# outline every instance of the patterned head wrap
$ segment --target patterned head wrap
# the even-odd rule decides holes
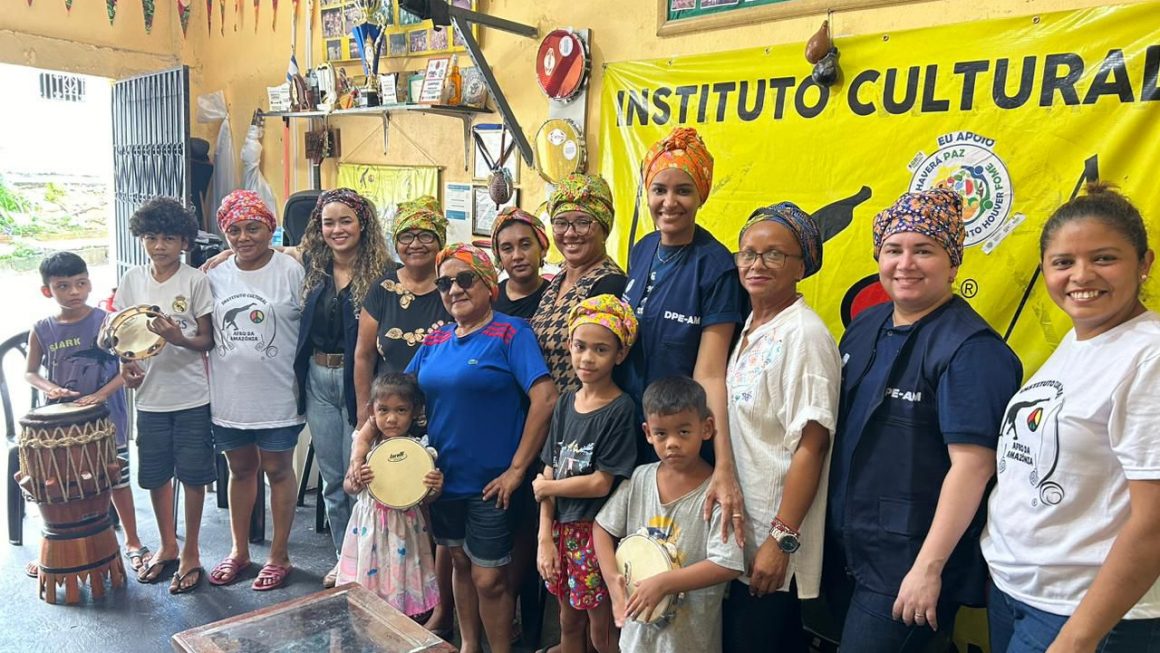
[[[591,216],[602,225],[606,234],[611,233],[614,216],[613,200],[609,184],[600,176],[574,173],[569,175],[558,185],[548,200],[548,210],[551,218],[568,211],[579,211]]]
[[[359,221],[360,227],[364,229],[375,216],[375,208],[371,202],[350,188],[339,188],[326,191],[320,195],[312,212],[311,220],[321,220],[322,209],[328,204],[337,203],[344,205],[353,210]]]
[[[630,348],[635,341],[638,330],[638,322],[632,307],[613,294],[602,294],[585,299],[574,307],[570,312],[568,320],[569,336],[573,333],[577,327],[583,324],[595,324],[608,328],[617,338],[625,349]]]
[[[695,129],[677,127],[668,136],[654,144],[646,154],[642,163],[642,175],[645,187],[649,187],[656,176],[665,169],[676,168],[684,171],[692,178],[702,203],[707,200],[711,190],[714,164],[712,155]]]
[[[256,192],[249,190],[235,190],[223,198],[221,205],[217,212],[217,218],[219,229],[224,233],[234,224],[248,220],[255,220],[268,226],[272,232],[277,228],[277,221],[270,209]]]
[[[962,261],[965,237],[965,228],[962,216],[962,197],[957,193],[947,188],[938,188],[924,191],[905,193],[892,205],[876,216],[873,225],[874,258],[877,260],[884,241],[896,233],[915,232],[933,239],[947,251],[952,266],[957,267]]]
[[[801,249],[805,270],[804,277],[809,277],[819,270],[823,262],[823,241],[821,232],[814,220],[795,204],[787,201],[755,210],[741,229],[739,243],[748,229],[759,222],[772,221],[784,226],[793,234]]]
[[[437,269],[445,261],[452,258],[457,259],[467,264],[481,279],[490,291],[492,302],[498,297],[498,289],[499,283],[497,271],[490,258],[484,250],[473,245],[465,243],[451,243],[436,254],[436,263]]]
[[[548,252],[548,238],[543,225],[539,218],[517,207],[506,207],[495,218],[492,229],[491,242],[492,251],[498,259],[499,253],[499,235],[502,230],[513,223],[523,223],[531,227],[543,251]]]
[[[418,229],[430,231],[435,234],[440,245],[446,243],[446,233],[448,222],[441,211],[438,202],[434,197],[427,195],[400,203],[397,208],[392,236],[397,241],[398,235],[409,230]]]

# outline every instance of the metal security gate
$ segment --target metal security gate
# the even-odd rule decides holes
[[[190,205],[190,165],[188,147],[190,120],[188,67],[182,67],[119,81],[114,84],[112,95],[116,257],[118,279],[128,268],[148,262],[143,249],[129,231],[129,220],[138,207],[153,197],[168,196]]]

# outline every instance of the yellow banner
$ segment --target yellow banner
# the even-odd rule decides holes
[[[419,167],[338,163],[337,187],[351,188],[364,197],[371,200],[382,218],[393,218],[397,204],[424,195],[439,196],[439,167]],[[389,234],[392,226],[384,222],[384,226]]]
[[[948,179],[965,198],[968,248],[955,287],[1021,355],[1027,375],[1039,367],[1071,324],[1049,299],[1037,274],[1039,230],[1051,212],[1075,193],[1085,175],[1118,184],[1143,212],[1154,246],[1160,234],[1160,87],[1160,35],[1155,26],[1160,4],[1155,3],[980,22],[920,30],[839,39],[841,79],[828,89],[812,81],[801,43],[709,55],[609,64],[604,71],[601,136],[602,172],[613,186],[618,219],[610,243],[620,261],[626,261],[639,182],[639,162],[649,146],[677,126],[696,127],[716,158],[714,187],[697,220],[734,250],[740,226],[755,208],[788,199],[814,215],[827,235],[823,270],[801,284],[801,290],[838,336],[851,315],[880,293],[871,249],[873,216],[907,190],[929,188]],[[635,239],[653,229],[646,205],[640,204]],[[1150,280],[1144,296],[1155,309],[1155,282]]]

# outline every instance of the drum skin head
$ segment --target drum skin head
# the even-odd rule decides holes
[[[60,403],[50,404],[36,408],[26,415],[21,421],[31,423],[84,421],[85,419],[98,418],[109,412],[103,403],[90,405],[82,405],[71,402]]]
[[[166,342],[163,338],[148,329],[149,321],[163,314],[158,306],[139,305],[130,307],[113,315],[104,332],[102,343],[110,349],[120,358],[132,360],[140,360],[154,356],[162,350]]]
[[[584,138],[576,124],[567,119],[555,118],[544,122],[538,131],[535,140],[535,157],[537,170],[543,179],[550,183],[557,184],[570,174],[584,171],[586,167],[586,147]]]
[[[623,539],[616,550],[616,560],[618,568],[628,581],[628,596],[632,596],[634,583],[671,570],[675,567],[670,555],[663,545],[643,534],[633,534]],[[657,604],[650,615],[640,615],[637,620],[648,623],[653,623],[661,620],[665,615],[672,600],[672,596],[667,596]]]
[[[585,42],[577,35],[568,30],[558,29],[550,32],[542,41],[538,51],[536,63],[537,80],[541,89],[549,98],[566,102],[573,100],[583,88],[587,78],[590,64]]]
[[[435,469],[435,463],[430,453],[417,440],[407,437],[395,437],[383,441],[372,450],[367,458],[367,463],[374,472],[374,478],[367,488],[372,497],[386,506],[400,510],[409,508],[421,503],[428,493],[428,489],[423,483],[423,479],[427,473]]]

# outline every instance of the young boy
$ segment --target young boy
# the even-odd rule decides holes
[[[578,391],[566,393],[559,397],[541,457],[546,469],[531,483],[536,500],[540,502],[539,540],[537,566],[551,593],[557,597],[560,611],[561,649],[566,653],[585,650],[585,625],[591,642],[599,653],[616,653],[618,633],[612,621],[611,607],[592,544],[593,521],[616,483],[631,476],[636,456],[633,401],[612,381],[612,370],[626,358],[639,326],[632,308],[613,295],[603,294],[584,300],[569,313],[571,362],[583,387]]]
[[[698,383],[684,376],[659,379],[648,387],[642,401],[646,419],[643,430],[661,461],[637,468],[629,482],[621,484],[597,516],[594,540],[601,571],[610,590],[614,618],[622,630],[619,647],[625,651],[642,651],[714,653],[722,650],[722,602],[726,585],[743,571],[743,551],[732,537],[726,542],[710,535],[722,532],[720,505],[715,505],[709,523],[703,519],[702,511],[713,468],[699,456],[701,443],[711,438],[714,428],[705,393]],[[629,589],[616,564],[614,538],[622,538],[644,528],[651,537],[669,542],[677,553],[678,568],[634,583]],[[681,595],[670,622],[653,625],[634,620],[648,615],[663,597]]]
[[[212,323],[213,299],[206,275],[182,262],[181,256],[197,235],[197,220],[178,201],[168,198],[156,198],[141,206],[130,219],[130,232],[142,242],[151,263],[127,271],[119,285],[113,304],[119,310],[139,304],[158,305],[164,315],[151,321],[149,328],[168,342],[154,358],[124,363],[122,369],[128,387],[137,387],[137,444],[140,458],[138,483],[149,491],[161,539],[160,548],[139,571],[137,579],[144,584],[157,582],[178,563],[168,590],[175,595],[196,589],[205,574],[199,559],[199,533],[206,486],[216,479],[209,407],[209,389],[203,353],[213,347]],[[172,506],[174,476],[185,489],[185,547],[179,550]]]
[[[42,295],[57,301],[59,313],[36,322],[29,334],[26,381],[43,393],[47,403],[72,402],[83,405],[105,403],[115,428],[117,456],[121,466],[120,478],[115,480],[112,490],[112,501],[120,520],[125,536],[126,556],[136,571],[149,551],[139,540],[131,487],[129,483],[128,418],[122,379],[118,372],[117,359],[99,348],[95,342],[107,313],[86,303],[92,289],[86,263],[81,257],[71,252],[59,252],[44,258],[39,268],[42,279]],[[38,575],[38,564],[32,561],[25,570],[31,577]],[[41,374],[42,367],[47,373],[47,378]]]

